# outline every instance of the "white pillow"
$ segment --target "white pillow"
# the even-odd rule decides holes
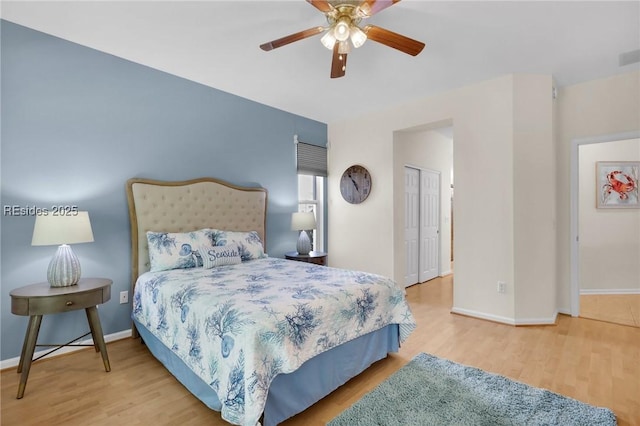
[[[198,248],[212,245],[204,230],[199,230],[190,232],[180,233],[154,232],[150,231],[146,233],[148,244],[150,263],[150,272],[174,269],[190,268],[202,266],[202,260],[198,252]]]
[[[214,246],[224,246],[232,244],[237,245],[242,261],[252,260],[267,257],[264,251],[263,243],[256,231],[240,232],[242,231],[229,231],[214,229],[209,229],[204,231],[209,233],[210,239]]]
[[[207,246],[199,248],[198,250],[203,262],[203,268],[208,269],[219,266],[238,264],[242,261],[237,245],[233,244],[223,246]]]

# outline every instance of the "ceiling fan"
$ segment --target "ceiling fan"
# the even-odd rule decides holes
[[[260,45],[261,50],[269,51],[303,39],[327,32],[320,40],[324,46],[333,51],[333,56],[331,68],[331,78],[344,77],[346,70],[347,55],[351,49],[351,45],[357,49],[364,44],[367,39],[383,44],[414,56],[418,55],[426,44],[374,25],[360,26],[361,21],[400,1],[401,0],[305,0],[325,14],[328,23],[327,27],[319,26],[295,33]]]

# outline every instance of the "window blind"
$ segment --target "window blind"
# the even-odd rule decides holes
[[[297,141],[296,146],[297,173],[309,175],[327,177],[327,148]]]

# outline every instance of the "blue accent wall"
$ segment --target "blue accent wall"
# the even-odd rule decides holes
[[[15,288],[46,280],[47,265],[57,248],[52,246],[38,247],[30,246],[35,216],[12,216],[4,210],[9,206],[47,208],[63,204],[89,211],[95,242],[73,246],[81,262],[83,276],[107,277],[113,280],[111,301],[98,307],[105,335],[131,328],[129,304],[119,304],[119,292],[130,289],[130,235],[125,183],[131,176],[165,180],[182,180],[208,176],[220,178],[236,184],[263,186],[269,190],[266,249],[270,256],[281,256],[295,247],[297,233],[290,230],[290,214],[297,210],[297,183],[293,137],[297,133],[302,140],[324,146],[327,140],[327,124],[298,116],[2,20],[1,25],[1,197],[3,212],[1,219],[1,354],[2,361],[19,356],[28,318],[11,315],[9,292]],[[75,311],[43,317],[39,342],[65,342],[88,331],[85,312]]]

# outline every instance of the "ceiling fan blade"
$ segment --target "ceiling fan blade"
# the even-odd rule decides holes
[[[329,11],[333,10],[333,7],[328,1],[324,0],[307,0],[307,2],[311,4],[319,10],[325,13],[329,12]]]
[[[413,56],[417,55],[422,51],[426,44],[380,27],[368,25],[363,28],[363,30],[369,39],[396,49]]]
[[[260,48],[265,51],[269,51],[300,40],[322,33],[325,29],[322,27],[318,26],[283,37],[260,45]]]
[[[333,51],[333,56],[331,68],[331,78],[337,78],[345,76],[346,70],[347,54],[343,53],[339,53],[339,43],[335,43]]]
[[[359,11],[367,17],[373,16],[373,15],[390,6],[391,6],[401,0],[363,0],[361,4],[358,7]]]

